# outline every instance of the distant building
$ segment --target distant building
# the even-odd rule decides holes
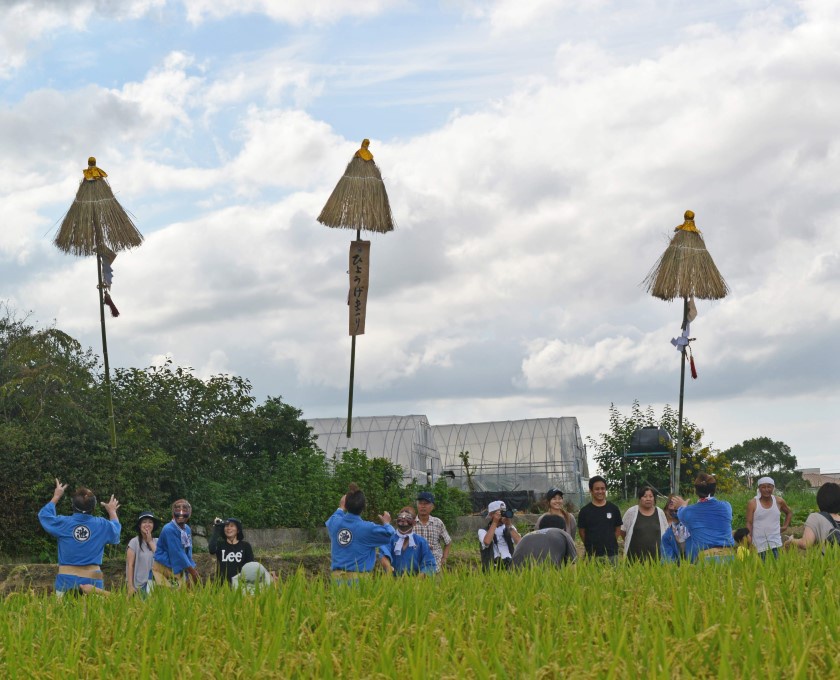
[[[840,472],[821,472],[820,468],[800,468],[796,470],[802,473],[802,477],[809,485],[812,489],[816,489],[828,482],[840,483]]]

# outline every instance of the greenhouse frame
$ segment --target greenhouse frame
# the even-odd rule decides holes
[[[422,484],[435,482],[443,475],[449,483],[482,498],[486,496],[517,497],[520,503],[532,503],[552,487],[562,488],[567,499],[579,505],[584,501],[589,472],[585,448],[575,416],[431,426],[426,415],[353,417],[351,438],[346,438],[346,418],[307,419],[318,446],[328,458],[338,459],[343,452],[355,448],[365,451],[369,457],[383,457],[403,468],[405,481],[415,480]]]
[[[406,482],[415,479],[421,483],[430,483],[439,477],[442,469],[440,456],[437,452],[428,419],[424,415],[357,417],[352,419],[351,438],[346,437],[347,418],[306,419],[316,438],[316,444],[329,459],[339,459],[345,450],[359,449],[366,452],[369,457],[385,458],[402,467]]]

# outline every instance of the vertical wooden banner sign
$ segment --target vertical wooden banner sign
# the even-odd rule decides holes
[[[351,159],[318,218],[318,222],[330,227],[356,230],[356,240],[351,243],[349,255],[349,288],[347,301],[349,308],[349,333],[351,337],[350,375],[348,401],[347,438],[351,438],[356,336],[365,333],[366,302],[368,291],[370,242],[361,240],[360,235],[362,230],[386,233],[394,229],[393,217],[382,177],[369,149],[370,140],[364,139],[360,147]]]
[[[364,334],[365,330],[366,303],[368,294],[369,280],[369,269],[370,241],[357,240],[351,242],[349,254],[349,281],[350,285],[348,302],[349,306],[349,335],[354,336]]]

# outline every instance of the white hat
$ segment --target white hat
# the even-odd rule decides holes
[[[253,592],[260,587],[271,585],[271,576],[267,569],[257,562],[251,562],[244,564],[239,574],[235,575],[231,580],[231,584],[234,588],[238,587],[247,592]]]
[[[491,502],[488,506],[488,514],[491,514],[499,510],[505,511],[506,506],[504,502],[500,500]]]

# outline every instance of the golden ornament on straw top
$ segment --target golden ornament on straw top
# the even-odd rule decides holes
[[[354,155],[326,203],[318,218],[319,222],[330,227],[363,230],[386,233],[395,229],[390,206],[384,183],[379,169],[373,160],[373,155],[368,149],[370,140],[364,139],[360,148]]]
[[[115,197],[106,179],[107,173],[96,166],[96,158],[90,157],[74,201],[63,220],[54,241],[55,245],[63,251],[79,256],[95,255],[99,246],[106,247],[115,252],[138,246],[142,243],[143,238],[130,217]]]
[[[675,233],[665,251],[644,280],[645,289],[653,296],[668,301],[678,298],[686,299],[690,298],[714,300],[723,298],[728,294],[729,289],[706,247],[702,236],[694,222],[695,214],[690,210],[686,210],[683,223],[675,228]]]

